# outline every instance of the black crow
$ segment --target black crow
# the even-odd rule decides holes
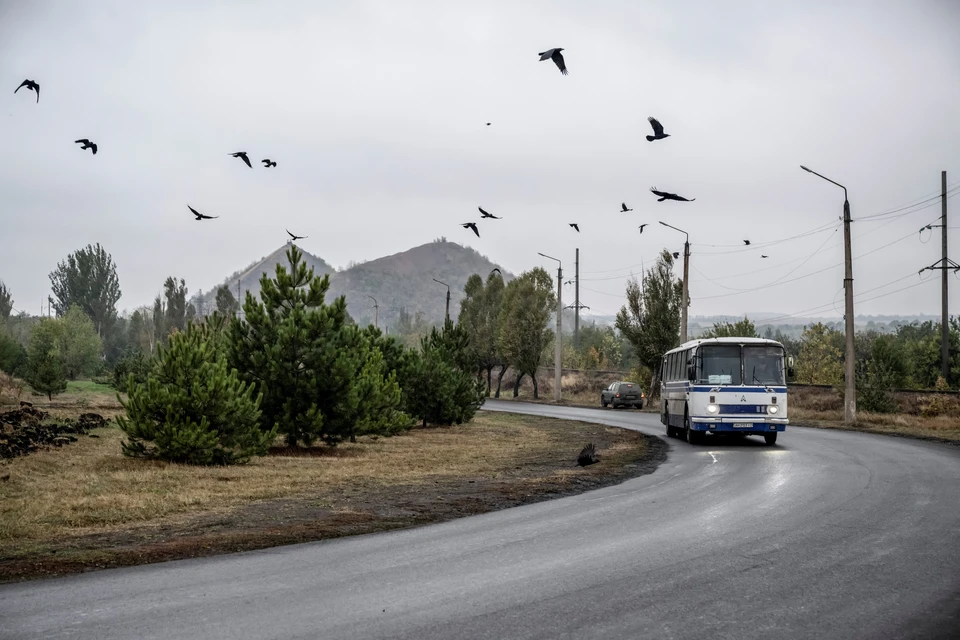
[[[501,275],[502,278],[502,273],[500,269],[499,268],[495,268],[491,270],[490,274],[491,274],[495,272]]]
[[[562,54],[560,52],[564,50],[563,48],[553,48],[538,54],[541,62],[547,59],[552,59],[555,63],[563,75],[567,75],[568,74]]]
[[[473,231],[477,236],[479,238],[480,236],[476,223],[472,222],[467,222],[469,223],[461,223],[464,228],[472,229]]]
[[[247,156],[247,152],[242,151],[230,154],[233,157],[242,159],[246,163],[248,167],[252,168],[251,162]]]
[[[640,232],[641,233],[642,233],[645,227],[649,223],[645,223],[639,226]]]
[[[291,237],[293,241],[294,241],[307,238],[306,236],[298,236],[286,230],[287,232]]]
[[[769,257],[768,255],[760,255],[762,256],[760,257],[765,259]]]
[[[575,229],[578,233],[580,232],[579,227],[577,223],[569,223],[569,226]]]
[[[629,212],[633,210],[632,208],[628,208],[625,202],[623,203],[622,204],[622,212]]]
[[[746,239],[743,240],[743,241],[745,245],[749,246],[751,243],[751,241]]]
[[[482,218],[501,219],[501,218],[493,215],[487,212],[480,207],[478,207],[479,212],[480,211]]]
[[[599,462],[595,447],[592,443],[588,443],[581,451],[576,462],[579,466],[584,467]]]
[[[653,136],[649,135],[646,136],[646,139],[651,142],[657,140],[663,139],[670,136],[670,134],[664,134],[663,127],[657,119],[652,117],[648,117],[648,120],[653,128],[654,134]]]
[[[75,141],[76,143],[82,144],[81,150],[90,149],[95,156],[98,148],[96,144],[92,142],[87,139],[80,139]]]
[[[696,199],[688,199],[673,193],[665,192],[657,190],[655,187],[650,189],[655,195],[659,196],[658,201],[659,202],[666,200],[686,201],[690,202]]]
[[[486,125],[486,126],[490,126],[492,124],[491,122],[487,122]]]
[[[15,91],[15,94],[20,88],[25,87],[29,90],[34,90],[36,93],[36,101],[38,104],[40,89],[40,85],[33,80],[25,79],[18,87]]]
[[[199,221],[205,219],[212,219],[220,217],[218,216],[210,216],[201,214],[189,205],[187,205],[189,210],[196,216],[196,220]]]
[[[264,164],[264,168],[276,167],[277,163],[276,162],[269,159],[264,159],[260,161]]]
[[[680,255],[680,253],[679,252],[675,252],[671,255],[673,255],[674,259],[679,259]]]

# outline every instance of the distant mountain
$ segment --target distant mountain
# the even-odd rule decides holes
[[[285,253],[290,247],[289,240],[285,245],[227,277],[221,284],[229,287],[234,296],[242,303],[245,299],[246,292],[249,291],[256,297],[260,295],[260,279],[264,273],[268,273],[271,277],[275,274],[276,264],[287,266],[288,262]],[[309,267],[313,268],[316,275],[336,274],[336,270],[322,259],[303,250],[303,258]],[[216,287],[202,296],[208,310],[216,309]]]
[[[375,298],[379,307],[379,327],[395,326],[402,306],[411,315],[421,312],[429,324],[443,323],[447,288],[433,281],[434,277],[450,286],[450,317],[457,320],[464,287],[469,276],[478,272],[484,279],[497,265],[476,251],[441,238],[403,252],[350,266],[338,271],[322,259],[303,250],[304,259],[317,275],[330,275],[328,302],[341,295],[345,295],[349,314],[360,325],[372,324],[375,319],[374,302],[368,296]],[[228,277],[224,282],[236,296],[238,288],[244,296],[248,290],[256,297],[260,291],[259,281],[263,273],[273,276],[277,263],[287,265],[286,252],[288,244]],[[214,309],[216,290],[205,293],[204,300]],[[505,280],[510,282],[515,276],[501,268]]]
[[[403,252],[354,265],[331,276],[330,297],[345,295],[349,313],[361,325],[372,324],[375,318],[374,302],[367,295],[373,296],[379,306],[379,324],[381,328],[396,325],[401,306],[412,316],[421,311],[428,323],[440,324],[444,320],[447,288],[433,280],[434,278],[450,286],[450,317],[456,321],[464,294],[463,290],[467,280],[475,272],[485,279],[493,268],[499,266],[477,251],[442,239]],[[501,268],[505,281],[512,280],[514,276]]]

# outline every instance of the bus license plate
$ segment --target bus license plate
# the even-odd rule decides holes
[[[751,423],[734,423],[732,428],[752,428],[754,425]]]

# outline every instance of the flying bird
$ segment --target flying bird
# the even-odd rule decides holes
[[[744,239],[743,241],[745,245],[749,246],[751,243],[751,241],[747,239]]]
[[[25,87],[29,90],[34,90],[36,94],[36,102],[38,103],[39,99],[40,89],[40,85],[33,80],[25,79],[17,88],[14,93],[16,93],[21,88]]]
[[[658,196],[658,202],[663,202],[661,201],[668,200],[685,201],[690,202],[695,200],[696,198],[692,199],[688,199],[673,193],[666,192],[660,191],[654,187],[650,189],[652,193]]]
[[[640,232],[642,234],[644,229],[647,225],[649,223],[644,223],[639,226]]]
[[[679,252],[675,252],[671,255],[673,255],[674,259],[679,259],[680,255],[680,253]]]
[[[765,259],[769,257],[768,255],[761,255],[761,258]]]
[[[502,273],[500,269],[499,268],[495,268],[491,270],[491,274],[495,272],[501,275],[502,278]]]
[[[480,211],[482,218],[487,219],[485,218],[496,219],[501,219],[501,217],[498,217],[491,214],[487,212],[480,207],[478,207],[479,212]]]
[[[205,215],[200,213],[194,209],[189,205],[187,205],[189,210],[193,213],[196,218],[196,222],[205,219],[212,219],[220,217],[218,216],[211,216]]]
[[[75,141],[75,143],[82,144],[81,150],[91,149],[92,154],[96,154],[98,148],[96,144],[92,142],[87,139],[80,139]]]
[[[469,223],[462,223],[462,227],[470,229],[477,235],[478,239],[480,236],[476,223],[472,222],[467,222]]]
[[[264,164],[264,168],[276,167],[277,163],[267,158],[260,161]]]
[[[580,232],[579,227],[577,223],[569,223],[569,226],[575,229],[578,233]]]
[[[293,242],[294,241],[301,239],[305,239],[308,237],[304,236],[298,236],[286,230],[287,234],[291,236]]]
[[[588,466],[595,463],[599,462],[596,452],[596,448],[592,443],[588,443],[580,452],[577,460],[577,464],[582,467]]]
[[[647,134],[646,139],[651,142],[656,140],[660,140],[670,136],[670,134],[665,134],[661,123],[656,118],[648,117],[648,120],[652,127],[654,132],[653,136]]]
[[[632,208],[628,208],[625,203],[626,202],[622,203],[622,212],[629,212],[633,210]]]
[[[562,55],[560,52],[564,50],[563,48],[553,48],[543,52],[538,53],[540,57],[539,61],[543,61],[547,59],[552,59],[563,75],[569,75]]]
[[[230,154],[233,157],[242,159],[246,163],[248,167],[252,168],[251,163],[247,155],[247,152],[242,151]]]
[[[487,122],[486,125],[486,126],[490,126],[492,124],[491,122]]]

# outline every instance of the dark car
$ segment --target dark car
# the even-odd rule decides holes
[[[644,401],[644,395],[640,388],[636,383],[628,381],[620,381],[611,383],[608,387],[601,391],[601,403],[604,408],[611,404],[614,409],[621,406],[631,406],[639,409],[643,407]]]

